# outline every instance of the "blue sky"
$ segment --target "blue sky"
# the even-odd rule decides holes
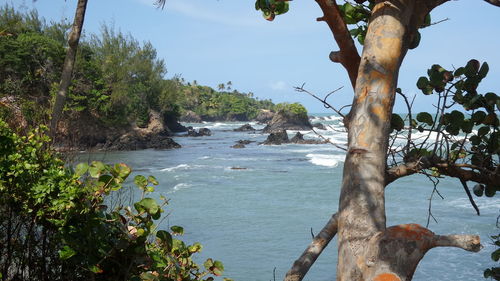
[[[265,21],[254,7],[255,0],[168,0],[164,11],[153,7],[154,0],[89,0],[84,27],[84,34],[98,33],[102,24],[108,24],[125,33],[129,33],[140,41],[149,41],[157,48],[159,57],[165,60],[169,77],[179,74],[188,81],[197,80],[199,84],[215,87],[220,83],[231,81],[236,89],[246,92],[252,91],[259,98],[269,98],[276,102],[301,102],[312,112],[326,112],[322,105],[309,96],[295,92],[292,87],[306,83],[305,88],[321,96],[339,87],[345,86],[328,100],[339,107],[352,102],[352,90],[345,71],[340,65],[330,62],[328,58],[329,52],[337,48],[327,24],[314,20],[323,14],[314,0],[296,0],[291,3],[290,12],[277,18],[272,22]],[[447,68],[464,65],[471,58],[489,62],[490,73],[479,90],[499,93],[500,84],[500,8],[492,6],[480,0],[461,0],[449,2],[436,9],[432,14],[433,21],[449,18],[449,20],[422,30],[422,40],[419,47],[407,54],[400,72],[399,87],[410,96],[418,93],[415,84],[418,77],[426,73],[427,68],[436,62]],[[27,9],[35,8],[46,19],[59,21],[62,17],[73,21],[76,0],[39,0],[35,2],[28,0],[0,0],[1,4],[8,3]],[[413,111],[430,110],[435,99],[418,94]],[[401,101],[397,101],[395,111],[403,113],[405,108]]]

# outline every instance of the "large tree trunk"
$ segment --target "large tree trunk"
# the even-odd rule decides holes
[[[344,166],[343,180],[338,212],[338,251],[337,280],[353,281],[360,280],[411,280],[419,261],[430,248],[445,245],[441,238],[425,228],[412,224],[386,228],[384,189],[386,185],[386,163],[392,111],[400,65],[408,49],[409,44],[417,29],[417,25],[425,15],[419,11],[417,0],[400,0],[379,2],[373,10],[357,77],[353,106],[349,115],[348,130],[348,152]],[[473,238],[467,236],[466,241],[475,245],[480,243]]]
[[[335,234],[338,234],[338,251],[337,280],[354,281],[366,280],[375,281],[390,281],[411,280],[416,267],[427,251],[434,247],[447,246],[457,247],[470,251],[479,251],[481,246],[478,236],[468,235],[437,235],[427,229],[416,224],[408,224],[386,227],[384,187],[390,182],[406,173],[414,173],[409,167],[395,171],[387,171],[386,163],[392,111],[400,66],[411,42],[416,35],[417,29],[427,14],[434,8],[448,0],[379,0],[373,9],[355,82],[355,94],[352,108],[345,121],[348,131],[348,150],[344,166],[343,179],[338,212],[332,218],[295,262],[285,277],[285,281],[300,281]],[[347,59],[350,39],[344,29],[338,27],[339,15],[335,13],[335,0],[316,0],[326,16],[318,18],[328,23],[340,48],[340,52],[334,52],[332,61],[341,63],[350,74],[351,82],[354,75],[349,71],[358,64],[357,60]]]
[[[77,53],[77,49],[83,26],[86,8],[88,0],[78,0],[77,8],[75,14],[74,22],[68,40],[68,47],[63,67],[59,89],[57,93],[55,102],[53,107],[51,119],[50,130],[51,136],[55,138],[57,131],[58,122],[62,114],[71,80]]]

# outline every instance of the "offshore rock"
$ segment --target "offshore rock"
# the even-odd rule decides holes
[[[254,129],[251,125],[247,123],[248,124],[245,124],[240,127],[233,130],[234,131],[256,131],[256,129]]]
[[[261,109],[257,116],[256,116],[254,120],[262,124],[267,123],[272,120],[275,114],[275,113],[269,110],[263,109]]]
[[[272,132],[262,144],[267,145],[280,145],[284,143],[289,143],[290,141],[287,134],[286,130],[277,130],[273,132]]]
[[[325,124],[324,126],[322,123],[316,122],[318,123],[314,123],[311,125],[315,128],[322,130],[326,130]]]
[[[307,116],[305,115],[295,114],[281,111],[276,114],[270,122],[263,130],[264,133],[270,133],[277,132],[283,130],[311,130],[312,126]]]

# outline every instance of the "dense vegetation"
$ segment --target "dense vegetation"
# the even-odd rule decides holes
[[[113,202],[126,201],[123,194],[113,200],[105,200],[105,197],[124,188],[123,184],[132,171],[126,164],[108,165],[95,161],[90,164],[80,163],[74,170],[65,166],[63,161],[50,150],[49,139],[44,133],[44,127],[30,132],[25,136],[19,136],[10,129],[4,121],[0,120],[0,244],[0,278],[6,280],[213,280],[213,276],[220,276],[223,271],[223,263],[209,259],[204,262],[204,270],[192,260],[192,255],[201,251],[202,247],[199,243],[188,245],[175,237],[183,234],[183,227],[172,226],[169,231],[157,229],[157,225],[168,202],[166,198],[160,197],[161,203],[148,196],[158,183],[154,177],[135,176],[133,181],[143,194],[131,207]]]
[[[115,128],[126,127],[135,122],[140,127],[146,126],[152,110],[159,112],[165,120],[175,119],[187,111],[192,111],[208,120],[247,120],[256,117],[260,109],[272,109],[274,105],[270,100],[259,101],[253,98],[253,93],[242,93],[231,89],[231,82],[220,84],[217,90],[210,87],[186,82],[182,78],[164,79],[167,72],[164,60],[158,58],[155,48],[148,42],[141,43],[132,37],[103,25],[100,34],[89,35],[80,42],[73,79],[65,108],[66,120],[98,124],[103,128]],[[66,43],[65,39],[70,26],[67,22],[49,23],[39,17],[36,11],[22,13],[7,5],[0,8],[0,97],[11,97],[9,105],[3,99],[1,104],[11,106],[13,102],[19,107],[26,121],[32,125],[46,123],[60,77],[62,64],[64,60]],[[11,112],[4,107],[0,107],[4,117]]]

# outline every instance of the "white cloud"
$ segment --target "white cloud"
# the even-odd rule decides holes
[[[275,90],[276,91],[282,91],[288,88],[290,88],[289,87],[286,82],[282,81],[273,81],[275,82],[271,82],[270,85],[271,89]]]

